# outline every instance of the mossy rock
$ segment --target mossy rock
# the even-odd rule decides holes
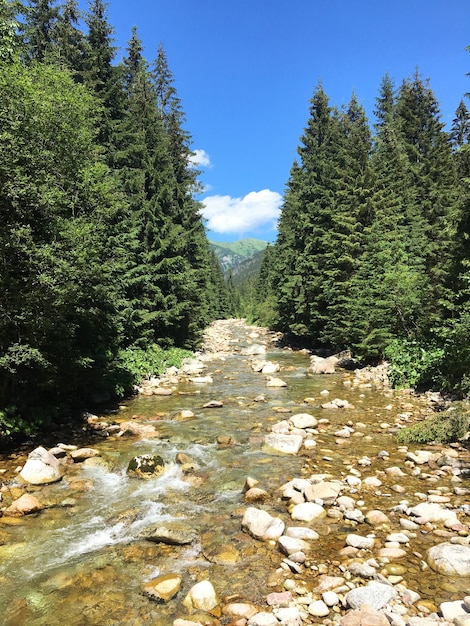
[[[161,456],[146,454],[136,456],[131,459],[128,465],[128,473],[145,478],[152,478],[161,475],[165,468],[165,464]]]

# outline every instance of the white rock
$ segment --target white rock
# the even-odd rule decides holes
[[[308,611],[310,615],[317,617],[326,617],[329,613],[329,608],[326,603],[322,600],[318,600],[311,603],[308,607]]]
[[[458,600],[456,601],[452,601],[444,602],[440,604],[440,611],[442,614],[443,618],[451,622],[457,617],[467,616],[470,617],[470,614],[462,601]]]
[[[361,549],[372,549],[375,541],[373,537],[364,537],[359,535],[353,534],[349,534],[346,538],[346,544],[353,547]]]
[[[272,377],[268,377],[266,384],[267,387],[279,387],[277,388],[287,387],[287,383],[281,379],[280,378]]]
[[[199,610],[208,612],[215,608],[218,604],[218,600],[213,586],[211,582],[207,580],[203,580],[192,587],[183,601],[183,604],[190,610]]]
[[[285,532],[288,537],[292,537],[298,539],[302,539],[307,541],[310,540],[310,541],[319,539],[319,534],[311,528],[305,527],[288,527]]]
[[[279,626],[279,621],[273,613],[264,612],[260,612],[252,616],[248,621],[247,626]]]
[[[310,546],[305,540],[284,535],[278,538],[278,542],[281,552],[288,556],[297,552],[304,552],[308,550]]]
[[[318,421],[313,415],[306,413],[299,413],[301,414],[296,414],[291,417],[289,421],[294,427],[303,429],[310,428],[314,428],[318,425]]]
[[[340,603],[340,599],[337,593],[333,591],[327,591],[322,594],[322,599],[324,602],[328,607],[332,607],[337,605]]]
[[[298,609],[294,607],[288,607],[284,608],[275,609],[274,613],[277,619],[282,626],[302,626],[302,620],[301,615]]]
[[[249,507],[245,512],[242,522],[242,527],[250,534],[256,538],[264,540],[276,540],[283,534],[285,526],[284,522],[280,518],[276,518],[270,515],[267,511],[253,507]]]
[[[291,435],[276,433],[266,435],[265,440],[265,444],[269,447],[279,452],[287,454],[297,454],[302,447],[303,439],[302,435]]]
[[[311,502],[304,503],[298,504],[292,508],[291,515],[292,519],[295,520],[309,522],[313,521],[315,519],[320,518],[326,515],[326,511],[321,505]]]
[[[40,446],[30,453],[26,462],[19,475],[27,482],[34,485],[47,484],[59,481],[61,479],[60,464],[57,458],[44,448]]]

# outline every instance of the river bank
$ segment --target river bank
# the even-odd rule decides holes
[[[200,624],[275,625],[377,623],[416,626],[439,623],[468,619],[468,585],[470,569],[468,449],[456,446],[397,447],[396,431],[429,413],[429,400],[386,389],[381,381],[343,369],[331,374],[309,374],[310,355],[276,348],[277,335],[245,325],[241,319],[213,324],[206,336],[205,349],[181,369],[141,387],[141,395],[110,415],[88,417],[90,426],[102,435],[87,452],[66,441],[49,451],[58,459],[59,481],[39,486],[21,479],[27,457],[1,458],[3,510],[0,523],[2,567],[0,575],[6,594],[19,584],[21,592],[8,596],[7,624],[55,624],[68,615],[68,624],[143,624],[189,626]],[[128,476],[129,457],[157,453],[165,460],[163,473],[144,479]],[[25,495],[38,502],[27,512],[17,504]],[[35,563],[30,572],[21,571],[22,558]],[[98,583],[106,594],[92,592]]]

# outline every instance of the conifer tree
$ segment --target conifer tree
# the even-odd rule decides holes
[[[24,9],[24,22],[22,26],[22,31],[25,44],[26,59],[29,61],[50,62],[54,58],[56,42],[55,41],[55,35],[56,27],[59,15],[59,11],[55,0],[29,0]]]
[[[416,193],[417,210],[425,225],[426,246],[423,251],[426,275],[429,279],[430,291],[423,301],[421,328],[430,328],[448,315],[452,307],[452,291],[449,284],[453,253],[455,230],[457,216],[458,186],[455,166],[448,134],[443,130],[438,103],[429,85],[416,73],[413,79],[404,81],[400,89],[397,102],[396,121],[398,132],[409,161],[413,177],[412,184]]]

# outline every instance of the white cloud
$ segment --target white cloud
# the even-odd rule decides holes
[[[235,198],[217,195],[207,197],[202,200],[203,206],[202,214],[207,221],[207,228],[211,231],[223,234],[231,234],[242,235],[261,228],[268,230],[274,229],[280,214],[280,207],[282,203],[282,196],[278,193],[265,189],[257,192],[251,192],[242,198]]]
[[[193,154],[189,158],[190,164],[195,167],[209,167],[211,164],[210,158],[206,151],[201,149],[197,149],[193,151]]]

